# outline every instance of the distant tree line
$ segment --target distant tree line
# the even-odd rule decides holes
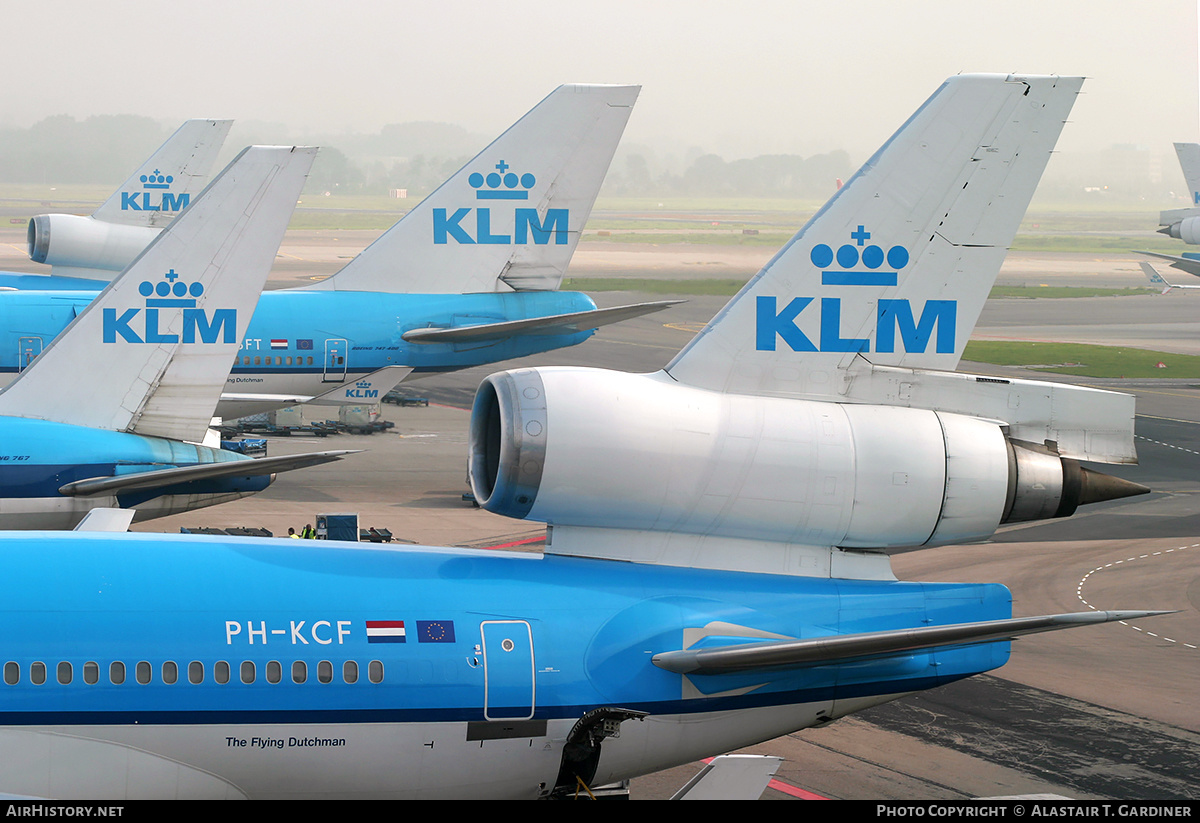
[[[838,179],[844,180],[853,171],[848,154],[841,150],[806,158],[796,155],[771,155],[728,161],[714,154],[704,154],[692,161],[682,173],[660,172],[654,175],[644,155],[630,154],[611,168],[604,188],[608,193],[627,196],[650,195],[791,197],[827,197],[835,191]]]
[[[66,114],[43,119],[28,129],[0,129],[0,181],[12,183],[78,184],[118,183],[126,179],[151,151],[165,140],[171,131],[150,118],[130,115],[98,116],[78,121]]]
[[[294,135],[278,124],[237,123],[221,157],[227,160],[245,144],[293,141],[322,146],[306,186],[307,194],[386,194],[389,190],[407,189],[409,198],[424,197],[470,160],[490,138],[450,123],[412,122],[385,126],[376,134]],[[840,150],[808,157],[780,154],[733,160],[692,149],[686,161],[657,155],[649,146],[627,144],[619,147],[602,192],[614,196],[664,196],[825,198],[832,194],[839,179],[846,181],[855,170],[847,153]],[[0,128],[0,182],[53,185],[92,184],[118,185],[179,125],[133,115],[93,116],[81,120],[58,114],[26,128]],[[1114,146],[1104,152],[1098,165],[1083,156],[1058,158],[1038,190],[1041,195],[1068,198],[1129,197],[1160,201],[1182,183],[1176,170],[1156,171],[1150,151],[1142,147]]]

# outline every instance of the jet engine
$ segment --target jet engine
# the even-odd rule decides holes
[[[119,272],[141,253],[160,232],[162,228],[117,224],[82,216],[61,214],[33,216],[28,224],[27,235],[29,257],[35,262],[64,267],[98,269]]]
[[[470,478],[477,502],[492,512],[559,525],[662,531],[845,548],[927,546],[985,540],[1003,523],[1068,516],[1081,504],[1142,493],[1145,487],[1083,468],[1044,445],[1009,439],[1001,422],[925,409],[727,394],[681,385],[664,373],[645,375],[581,368],[519,369],[492,375],[482,383],[475,398],[470,437]]]
[[[1182,239],[1186,243],[1192,245],[1200,245],[1200,217],[1189,217],[1159,229],[1160,233],[1167,234],[1173,238]]]

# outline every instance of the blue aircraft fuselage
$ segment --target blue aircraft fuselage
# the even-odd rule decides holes
[[[142,534],[45,535],[0,535],[5,571],[0,587],[0,772],[3,791],[67,798],[80,791],[94,798],[130,796],[285,797],[537,797],[559,782],[565,743],[579,719],[600,709],[647,713],[621,723],[619,736],[604,741],[590,772],[595,786],[759,742],[916,691],[993,669],[1007,660],[1007,641],[898,654],[846,663],[712,676],[684,676],[655,667],[652,655],[682,649],[1008,618],[1011,598],[1004,586],[823,579],[688,569],[552,556],[426,548],[374,548],[310,541],[203,538]],[[172,781],[150,780],[169,766]]]
[[[270,482],[270,476],[205,479],[167,485],[150,490],[136,490],[96,496],[74,497],[59,493],[61,487],[77,481],[216,462],[245,461],[252,459],[232,452],[170,440],[25,418],[0,417],[0,529],[71,528],[91,509],[98,506],[138,508],[137,520],[158,517],[237,499],[265,489]]]
[[[410,366],[416,375],[456,370],[579,344],[594,333],[590,330],[561,334],[543,333],[515,335],[496,340],[450,343],[408,343],[401,336],[412,329],[461,327],[593,310],[596,304],[586,295],[574,292],[533,292],[435,295],[324,291],[280,290],[261,295],[227,384],[227,391],[313,396],[387,366]],[[64,291],[15,291],[0,294],[0,372],[12,375],[23,369],[96,296],[95,292]],[[117,331],[127,340],[140,332],[136,315],[131,321],[123,318]],[[218,416],[236,416],[236,408],[218,407]]]

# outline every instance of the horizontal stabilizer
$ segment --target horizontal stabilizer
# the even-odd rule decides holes
[[[127,532],[134,516],[137,512],[136,509],[98,508],[92,508],[74,528],[75,531],[91,531],[120,533]]]
[[[1169,261],[1172,267],[1191,275],[1200,277],[1200,260],[1185,256],[1179,256],[1162,253],[1147,251],[1138,251],[1139,254],[1150,256]],[[1180,288],[1180,286],[1175,286],[1171,284],[1173,287]]]
[[[660,668],[684,675],[714,675],[756,670],[817,666],[857,659],[928,650],[946,646],[955,646],[1008,640],[1020,636],[1074,627],[1172,613],[1168,611],[1126,611],[1086,612],[1041,616],[815,638],[802,640],[761,642],[695,650],[683,650],[656,654],[651,661]]]
[[[401,335],[405,341],[415,343],[433,343],[472,342],[506,338],[521,335],[551,335],[577,333],[656,312],[686,301],[676,300],[643,303],[589,311],[462,327],[414,329]]]
[[[92,478],[70,483],[58,488],[61,494],[74,497],[117,493],[170,486],[182,483],[226,477],[255,477],[332,462],[362,450],[336,450],[322,452],[238,460],[168,468],[117,476]]]

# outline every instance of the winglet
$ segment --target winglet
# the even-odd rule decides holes
[[[957,364],[1082,83],[1082,78],[987,75],[963,75],[950,78],[876,153],[665,369],[673,379],[702,388],[741,393],[829,398],[836,396],[843,374],[857,358],[876,366],[953,370]]]
[[[190,441],[202,440],[314,156],[316,148],[252,147],[244,150],[176,220],[56,338],[52,344],[0,395],[0,414]]]
[[[557,289],[577,245],[638,93],[640,86],[563,85],[558,88],[334,276],[303,288],[402,293],[459,293]]]
[[[78,531],[113,532],[120,533],[128,531],[133,518],[137,513],[137,509],[93,508],[87,512],[73,530]]]
[[[96,219],[118,224],[161,227],[186,206],[207,184],[219,153],[230,130],[233,120],[187,120],[119,189],[92,214]]]
[[[1161,289],[1161,294],[1166,294],[1173,288],[1177,287],[1170,283],[1149,263],[1144,261],[1139,263],[1142,270],[1152,285]]]

